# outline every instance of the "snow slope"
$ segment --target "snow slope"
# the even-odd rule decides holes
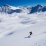
[[[23,13],[19,13],[7,14],[1,14],[0,12],[0,46],[46,46],[46,12],[35,13],[33,14],[29,14],[22,12]],[[28,38],[30,30],[31,31],[33,32],[32,36],[29,37],[31,38]]]

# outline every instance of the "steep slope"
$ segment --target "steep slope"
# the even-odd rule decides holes
[[[30,12],[31,13],[41,12],[45,12],[46,10],[46,6],[44,6],[37,4],[39,5],[37,5],[33,7],[32,8]]]
[[[22,10],[18,7],[16,7],[10,6],[6,4],[4,5],[0,8],[0,12],[2,13],[6,13],[11,14],[15,12],[16,13],[20,13]]]

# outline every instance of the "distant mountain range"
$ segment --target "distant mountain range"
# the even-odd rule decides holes
[[[6,13],[10,14],[15,13],[21,13],[23,11],[24,12],[24,10],[28,10],[26,11],[25,12],[29,11],[30,14],[38,12],[45,12],[46,10],[46,6],[39,5],[39,4],[33,7],[29,6],[31,7],[26,6],[24,7],[20,6],[22,7],[17,6],[17,7],[7,5],[8,4],[3,5],[1,8],[0,6],[0,12],[2,13]]]

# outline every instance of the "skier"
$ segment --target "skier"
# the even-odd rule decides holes
[[[28,32],[31,34],[27,37],[30,38],[32,34],[32,33],[33,32]]]
[[[29,32],[31,37],[32,33],[32,32]]]

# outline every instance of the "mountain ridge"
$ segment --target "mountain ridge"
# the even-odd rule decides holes
[[[6,4],[1,7],[0,8],[0,12],[3,13],[3,12],[6,13],[10,14],[15,13],[20,13],[24,10],[28,10],[29,11],[29,15],[30,14],[38,12],[45,12],[46,10],[46,6],[43,6],[39,4],[33,7],[29,6],[31,7],[25,6],[26,7],[22,6],[20,7],[16,6],[18,7],[14,6],[11,6],[7,4]]]

